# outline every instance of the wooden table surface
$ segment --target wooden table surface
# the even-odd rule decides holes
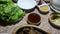
[[[39,12],[36,8],[33,12],[30,12],[32,13],[36,13],[40,15],[41,17],[41,23],[38,27],[43,30],[51,34],[60,34],[60,30],[59,30],[55,28],[50,25],[48,20],[49,16],[52,12],[51,9],[48,14],[44,15],[40,13]],[[25,25],[27,24],[26,20],[27,22],[27,17],[30,13],[27,13],[22,20],[18,23],[14,25],[4,27],[0,27],[0,34],[12,34],[13,29],[18,26]]]
[[[49,16],[52,12],[53,11],[49,11],[49,13],[45,15],[44,15],[40,13],[39,13],[37,9],[36,9],[32,12],[31,13],[36,13],[40,15],[41,17],[41,23],[38,27],[43,30],[51,34],[60,34],[60,30],[57,29],[53,27],[49,24],[48,18]],[[5,34],[5,33],[8,34],[12,34],[13,29],[18,26],[25,25],[27,24],[26,20],[27,22],[27,17],[30,13],[27,13],[21,21],[15,25],[8,26],[4,27],[0,27],[0,34],[2,33]],[[2,30],[2,28],[3,28],[3,29]],[[2,32],[1,33],[1,31],[2,31]]]

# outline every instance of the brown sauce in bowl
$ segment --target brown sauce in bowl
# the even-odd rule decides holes
[[[33,23],[38,23],[41,19],[39,15],[35,13],[33,13],[28,16],[28,20]]]

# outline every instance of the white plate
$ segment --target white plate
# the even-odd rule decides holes
[[[35,0],[18,0],[18,2],[17,3],[20,8],[25,9],[30,9],[34,8],[37,4]]]

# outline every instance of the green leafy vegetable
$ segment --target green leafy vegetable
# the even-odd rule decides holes
[[[54,13],[52,17],[52,19],[56,19],[60,18],[60,13]]]
[[[16,21],[20,19],[20,18],[24,16],[25,13],[19,8],[17,4],[15,4],[10,0],[0,0],[0,20],[7,21]]]

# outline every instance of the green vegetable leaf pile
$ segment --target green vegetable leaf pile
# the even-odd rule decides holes
[[[24,13],[23,10],[20,9],[17,4],[13,3],[12,0],[0,0],[0,22],[1,20],[4,21],[13,21],[13,22],[18,20],[26,14]]]
[[[52,19],[59,19],[60,17],[60,13],[53,13]]]

